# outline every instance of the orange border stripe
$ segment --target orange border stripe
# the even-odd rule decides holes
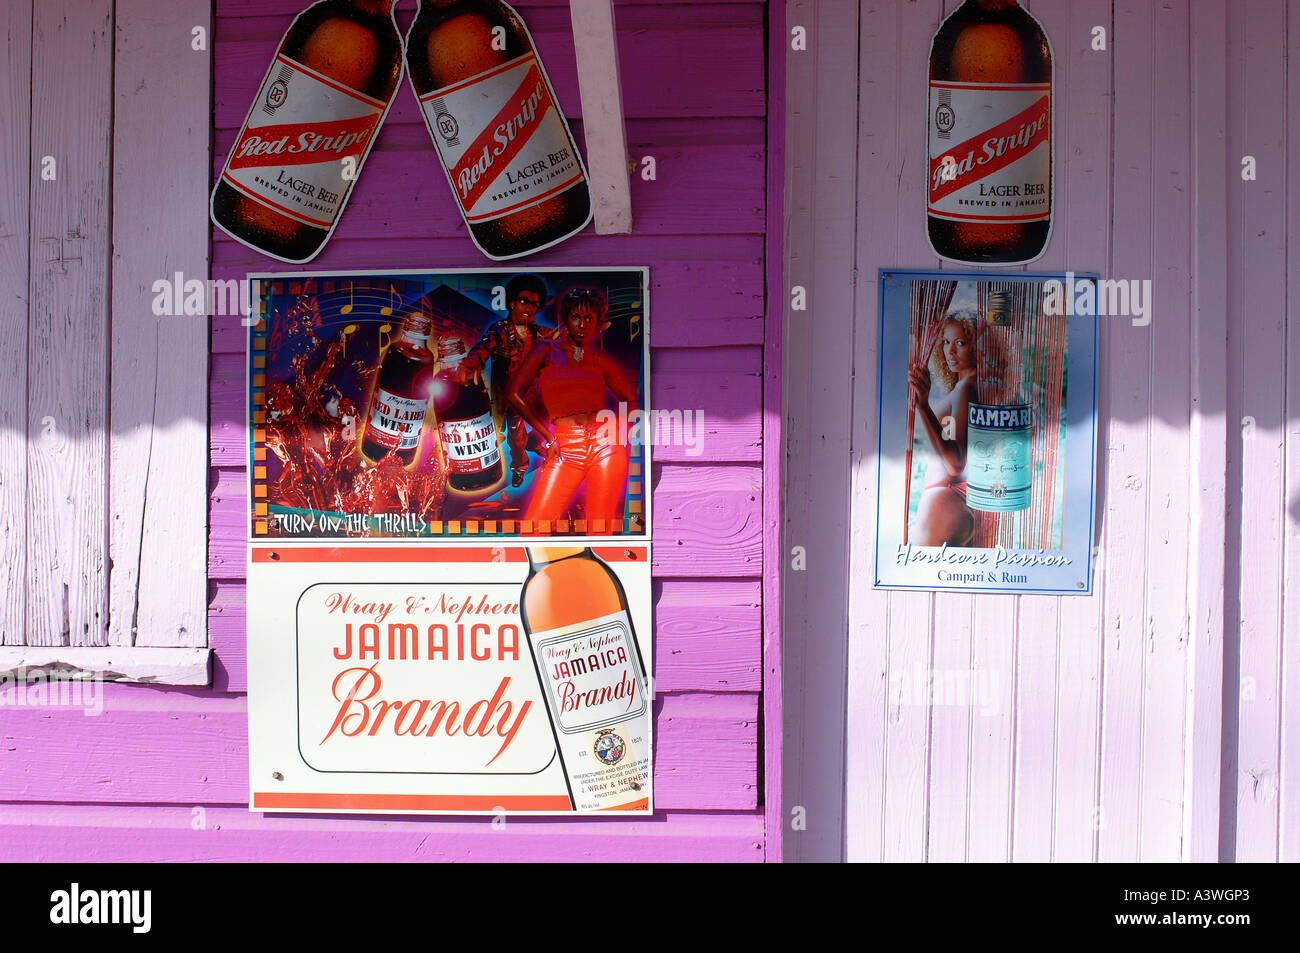
[[[560,813],[573,813],[568,796],[546,795],[487,796],[451,795],[389,795],[271,792],[254,792],[252,808],[364,810],[494,811],[498,809],[526,811],[548,811]]]

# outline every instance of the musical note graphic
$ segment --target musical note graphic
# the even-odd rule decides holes
[[[352,313],[354,306],[354,286],[352,282],[349,282],[349,290],[350,298],[349,303],[341,308],[340,313],[342,315],[348,315]]]
[[[386,317],[391,316],[394,312],[394,304],[397,299],[397,295],[395,287],[390,283],[390,304],[380,310],[380,314]]]
[[[641,330],[641,314],[638,305],[633,304],[631,314],[629,320],[629,342],[635,341]]]

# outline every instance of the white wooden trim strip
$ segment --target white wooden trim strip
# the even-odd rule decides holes
[[[570,0],[588,165],[588,171],[594,203],[594,225],[597,234],[629,234],[632,230],[629,165],[618,63],[613,0]]]
[[[63,678],[78,676],[92,676],[110,681],[173,685],[205,686],[210,684],[210,650],[203,648],[48,646],[0,647],[0,685],[13,680],[20,674],[27,678],[38,671],[47,677],[53,675]]]

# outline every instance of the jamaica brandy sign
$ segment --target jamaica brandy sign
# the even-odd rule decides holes
[[[262,319],[249,332],[250,491],[248,588],[250,808],[257,811],[475,814],[651,813],[653,807],[648,443],[636,426],[648,394],[645,269],[499,271],[260,276]]]
[[[650,578],[648,546],[477,546],[424,544],[394,546],[253,546],[249,580],[250,808],[257,811],[391,813],[648,813],[652,812]]]

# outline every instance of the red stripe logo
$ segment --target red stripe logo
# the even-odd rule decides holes
[[[930,203],[934,203],[993,174],[1027,155],[1050,138],[1050,95],[1044,95],[1025,110],[986,132],[955,146],[944,155],[931,159],[930,178]]]
[[[252,130],[246,130],[232,151],[229,164],[230,170],[254,167],[304,165],[337,160],[349,156],[358,156],[365,151],[377,126],[379,113],[367,116],[333,121],[263,126]]]
[[[463,207],[469,211],[499,177],[495,170],[510,163],[527,143],[548,111],[555,106],[536,63],[527,72],[517,91],[467,149],[450,173]]]

